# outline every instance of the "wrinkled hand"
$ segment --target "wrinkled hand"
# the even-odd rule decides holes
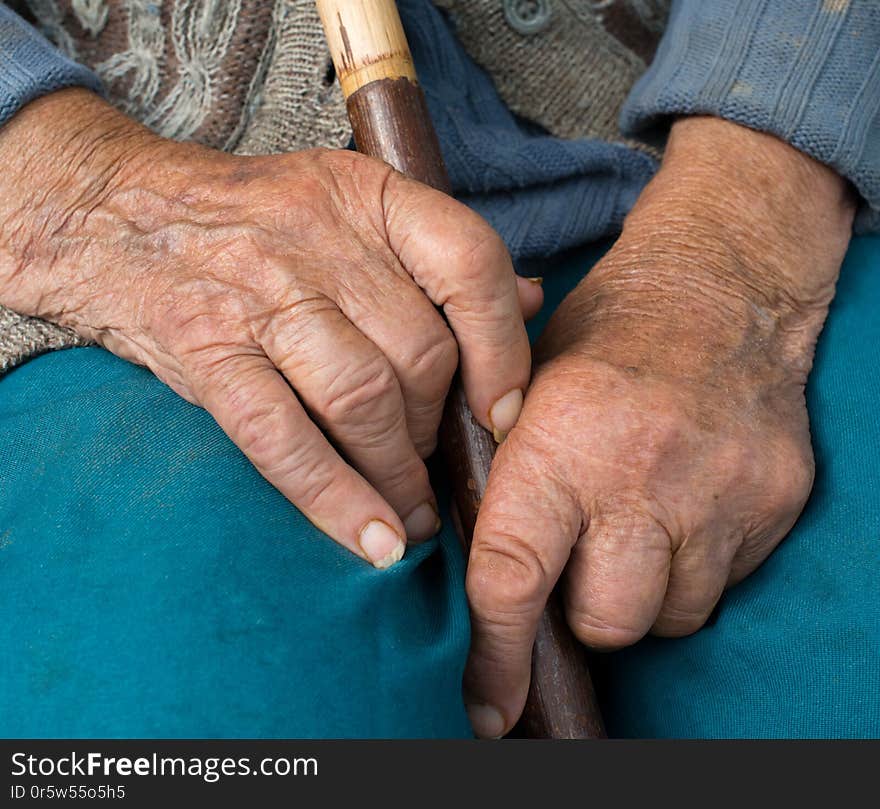
[[[691,634],[706,621],[725,588],[752,572],[793,526],[809,494],[814,472],[804,387],[852,224],[852,205],[842,179],[777,140],[710,118],[676,123],[663,167],[628,219],[620,240],[555,313],[538,348],[535,376],[518,423],[497,454],[477,524],[468,573],[468,591],[473,613],[473,644],[464,685],[476,733],[495,737],[509,730],[521,712],[527,692],[532,642],[542,608],[561,575],[567,619],[578,639],[601,650],[633,644],[647,632],[670,636]]]
[[[445,395],[459,360],[469,403],[483,426],[506,432],[516,420],[530,371],[530,354],[521,313],[540,306],[540,288],[517,281],[502,242],[482,219],[452,199],[397,174],[385,164],[350,152],[317,151],[258,158],[241,158],[156,137],[85,91],[72,89],[27,106],[0,134],[2,239],[0,258],[0,301],[18,311],[70,326],[121,356],[146,366],[187,400],[205,407],[261,473],[331,537],[383,568],[401,557],[404,538],[423,540],[438,530],[437,508],[423,460],[433,450]]]

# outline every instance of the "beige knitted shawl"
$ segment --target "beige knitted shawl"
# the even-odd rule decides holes
[[[320,146],[341,147],[349,143],[350,129],[312,0],[29,0],[24,4],[44,33],[71,57],[93,69],[103,81],[113,103],[166,137],[200,143],[240,154],[265,154]],[[669,0],[435,0],[454,20],[460,38],[474,59],[487,69],[511,109],[561,137],[593,137],[620,141],[616,121],[624,97],[649,60],[664,25]],[[0,307],[0,374],[37,353],[85,343],[69,330]],[[537,10],[547,17],[539,32],[525,31],[515,25],[517,14],[533,14]]]

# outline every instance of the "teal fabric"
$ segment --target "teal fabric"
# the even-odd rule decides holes
[[[184,402],[150,374],[96,347],[48,354],[21,366],[0,381],[0,737],[328,737],[465,736],[471,734],[460,696],[461,673],[469,639],[462,556],[448,521],[441,537],[413,550],[392,570],[378,572],[320,534],[256,472],[205,412]]]
[[[469,638],[461,556],[447,518],[442,537],[410,552],[390,571],[376,572],[319,534],[259,476],[202,411],[183,402],[145,371],[92,347],[38,357],[0,380],[0,732],[0,736],[173,737],[468,736],[469,730],[460,697],[460,680]],[[755,575],[728,593],[709,626],[687,640],[648,639],[631,650],[602,658],[603,703],[610,732],[625,736],[729,737],[880,736],[880,417],[880,377],[875,358],[880,339],[880,237],[853,241],[808,391],[818,468],[814,495],[793,533]],[[598,248],[576,254],[545,274],[549,305],[531,329],[539,331],[551,309],[602,252]]]

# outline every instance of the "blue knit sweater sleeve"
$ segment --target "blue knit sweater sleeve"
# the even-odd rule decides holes
[[[711,114],[775,135],[834,169],[853,183],[865,202],[857,220],[857,230],[880,231],[880,2],[876,0],[674,0],[670,19],[653,63],[633,89],[621,113],[622,131],[651,143],[661,143],[673,115]]]
[[[67,58],[32,27],[0,2],[0,126],[9,120],[16,112],[30,101],[57,90],[75,86],[82,86],[100,93],[102,89],[99,79],[91,71]]]

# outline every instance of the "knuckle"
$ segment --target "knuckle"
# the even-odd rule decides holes
[[[237,445],[252,461],[263,475],[288,489],[296,492],[296,505],[305,510],[315,510],[338,481],[331,464],[309,443],[299,444],[284,439],[288,435],[287,412],[284,403],[262,398],[245,388],[238,388],[227,398],[227,404],[236,415],[232,425]]]
[[[422,460],[426,459],[435,451],[438,441],[438,430],[443,414],[443,398],[431,401],[421,401],[414,396],[406,395],[405,425],[416,453]]]
[[[267,349],[276,365],[280,367],[295,367],[298,358],[307,355],[318,340],[315,335],[326,326],[329,318],[336,314],[337,309],[334,303],[319,291],[301,285],[287,290],[277,296],[277,301],[267,316],[252,321],[251,327],[259,345]]]
[[[234,416],[232,426],[236,442],[241,450],[262,470],[271,473],[281,464],[288,453],[287,442],[279,439],[286,431],[285,419],[286,409],[282,402],[260,399],[256,394],[241,388],[233,390],[228,396],[227,405]]]
[[[668,604],[663,605],[651,629],[652,634],[664,637],[683,637],[695,633],[704,625],[712,610],[700,610]]]
[[[415,446],[417,454],[420,458],[424,460],[429,458],[433,455],[437,448],[438,442],[435,428],[428,437],[419,437],[415,442]]]
[[[615,549],[623,551],[626,547],[638,547],[643,554],[660,554],[666,559],[681,542],[680,532],[669,529],[674,522],[658,497],[643,488],[606,496],[602,506],[598,507],[591,527],[598,546],[611,555]]]
[[[386,492],[417,492],[421,496],[425,489],[430,487],[427,470],[415,454],[413,454],[410,461],[394,465],[391,469],[386,469],[382,481],[382,489]]]
[[[360,153],[345,149],[316,148],[309,150],[309,154],[319,166],[341,177],[349,176],[354,171],[362,170],[362,167],[373,167],[374,161]]]
[[[445,327],[441,330],[405,360],[405,364],[421,398],[434,401],[444,398],[458,364],[458,345],[450,331]]]
[[[389,426],[398,415],[399,386],[391,366],[383,360],[365,364],[356,369],[347,366],[328,386],[320,408],[322,416],[330,423],[336,425],[356,425],[369,431],[373,428]]]
[[[792,439],[787,439],[777,453],[777,479],[781,481],[784,491],[785,499],[792,505],[803,505],[809,495],[813,485],[815,474],[815,463],[810,447]]]
[[[466,238],[462,240],[461,251],[461,258],[481,263],[480,259],[493,260],[508,257],[507,249],[504,242],[496,230],[489,225],[484,219],[474,212],[467,209],[468,218],[463,222],[465,230],[464,234]]]
[[[296,505],[301,509],[307,512],[319,512],[324,502],[328,500],[332,503],[335,499],[332,495],[336,488],[337,477],[327,463],[318,456],[312,455],[304,457],[294,455],[289,458],[290,468],[295,470]]]
[[[743,464],[749,471],[749,480],[736,481],[746,487],[750,486],[755,495],[756,524],[772,523],[793,513],[799,513],[806,502],[814,483],[815,467],[811,448],[808,441],[801,441],[795,436],[786,435],[765,437],[762,451],[758,453],[752,452],[750,460],[744,460]]]
[[[619,649],[633,644],[642,638],[645,633],[643,629],[624,625],[623,622],[604,619],[593,610],[574,605],[568,604],[566,608],[567,621],[572,631],[579,640],[586,645],[599,650],[608,650]]]
[[[176,283],[156,294],[143,316],[143,328],[156,339],[161,346],[184,359],[193,358],[217,348],[250,343],[249,326],[254,317],[253,297],[249,294],[236,293],[230,284],[206,279],[198,279],[193,281]]]
[[[326,188],[336,200],[341,210],[351,210],[351,202],[355,200],[380,200],[388,177],[395,172],[387,163],[372,157],[346,149],[322,149],[315,152],[314,157],[319,176],[324,176]]]
[[[532,612],[541,606],[541,600],[549,590],[550,579],[538,554],[529,546],[518,538],[497,537],[472,547],[467,576],[467,591],[472,609],[479,615],[495,623],[514,621],[519,617]]]
[[[506,246],[498,233],[479,217],[468,224],[463,222],[464,227],[462,236],[452,248],[452,266],[461,281],[491,283],[497,281],[502,271],[508,269],[512,279],[513,271]]]
[[[176,296],[172,297],[166,296],[155,309],[155,317],[147,326],[148,330],[157,337],[161,344],[172,348],[182,356],[195,355],[207,349],[213,348],[229,333],[229,329],[224,329],[231,319],[227,315],[224,319],[220,298],[215,296],[200,303],[195,299],[186,302]]]
[[[782,539],[777,532],[765,532],[750,538],[740,546],[736,554],[733,565],[737,571],[753,571],[759,566]]]
[[[235,384],[241,377],[236,365],[235,358],[225,350],[210,346],[196,349],[183,356],[183,366],[201,391],[207,391],[211,389],[222,392],[228,399],[237,403],[245,398],[245,391]]]

